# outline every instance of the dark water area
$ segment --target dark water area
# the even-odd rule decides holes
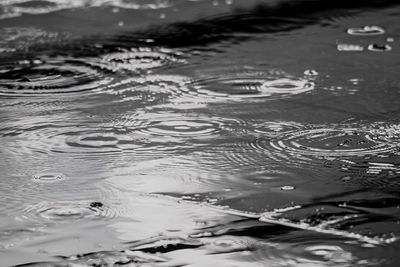
[[[397,266],[400,259],[400,47],[400,2],[392,0],[365,0],[343,1],[319,0],[35,0],[2,0],[0,6],[0,266],[341,266]]]

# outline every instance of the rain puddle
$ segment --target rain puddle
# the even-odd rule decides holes
[[[398,266],[400,246],[400,122],[398,115],[400,103],[399,55],[400,21],[400,4],[393,0],[322,1],[161,0],[7,0],[0,3],[0,266],[368,266]]]

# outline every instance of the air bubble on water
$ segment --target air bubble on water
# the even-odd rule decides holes
[[[166,18],[166,14],[165,13],[161,13],[160,15],[160,19],[165,19]]]
[[[389,37],[385,40],[388,42],[394,42],[395,40],[393,37]]]
[[[282,186],[280,189],[284,191],[288,191],[293,190],[296,188],[293,186]]]
[[[233,4],[233,0],[225,0],[225,3],[228,5],[232,5]]]
[[[119,8],[113,8],[112,11],[114,13],[118,13],[119,12]]]
[[[122,27],[123,25],[124,27],[124,22],[123,21],[119,21],[118,24],[118,26]]]
[[[368,46],[368,50],[376,52],[384,52],[392,50],[392,47],[391,46],[386,44],[382,45],[378,44],[371,44]]]
[[[347,31],[348,34],[353,35],[362,35],[366,36],[371,35],[380,35],[385,33],[385,30],[382,28],[378,26],[363,26],[365,27],[355,28],[349,28]]]
[[[213,6],[218,6],[219,4],[219,2],[215,0],[212,2]]]
[[[359,52],[364,50],[364,47],[360,45],[350,44],[339,44],[337,45],[337,49],[338,51],[353,52]]]

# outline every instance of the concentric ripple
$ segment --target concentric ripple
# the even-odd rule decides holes
[[[71,137],[66,139],[66,143],[71,146],[73,147],[92,148],[100,149],[105,148],[116,148],[119,142],[119,139],[117,135],[108,134],[100,133],[90,133],[92,134],[87,134],[76,136]]]
[[[323,128],[319,129],[310,129],[288,134],[287,136],[282,137],[282,140],[277,140],[271,141],[269,145],[274,149],[288,153],[305,155],[326,157],[345,156],[355,156],[360,155],[375,154],[388,151],[393,147],[389,145],[383,140],[375,139],[366,133],[360,133],[355,129],[338,129]],[[263,141],[257,143],[262,147],[263,145]]]
[[[252,69],[233,72],[230,70],[220,70],[220,74],[216,71],[217,74],[208,71],[202,75],[202,78],[194,82],[194,85],[200,95],[201,94],[216,98],[229,98],[233,99],[254,98],[280,98],[288,96],[307,92],[313,90],[315,85],[311,79],[302,77],[295,77],[280,71],[271,70],[269,71],[260,71]]]
[[[55,182],[65,180],[65,176],[64,175],[60,173],[45,172],[43,173],[38,173],[34,175],[33,176],[33,180],[39,182]]]
[[[142,102],[145,100],[150,102],[157,101],[161,101],[165,104],[165,98],[185,99],[184,96],[189,93],[189,89],[187,87],[188,77],[177,75],[158,75],[146,74],[146,75],[124,79],[120,81],[112,83],[104,92],[122,97],[121,102],[133,100],[138,100],[138,94],[143,94],[139,100]]]
[[[102,61],[106,66],[114,71],[119,70],[138,71],[142,70],[146,70],[163,66],[167,65],[174,62],[185,62],[177,58],[180,54],[169,49],[161,49],[139,48],[137,49],[133,49],[130,51],[113,53],[102,56]]]
[[[300,129],[289,131],[273,137],[264,138],[259,136],[249,144],[254,150],[276,160],[282,159],[293,161],[293,159],[303,163],[317,158],[322,159],[331,159],[341,157],[356,157],[370,155],[376,155],[384,153],[397,151],[399,138],[393,132],[393,126],[384,126],[378,124],[369,126],[360,125],[356,127],[341,125],[334,125],[322,127],[304,127]]]
[[[228,134],[236,128],[242,122],[232,119],[215,117],[211,116],[207,116],[175,113],[156,112],[152,113],[144,114],[141,119],[148,121],[135,131],[146,136],[172,138],[188,138],[199,139],[219,135],[223,132]]]
[[[253,132],[260,136],[277,136],[285,132],[288,132],[300,129],[304,126],[300,123],[295,122],[291,121],[266,121],[268,122],[257,123],[253,124]]]
[[[380,35],[385,33],[385,30],[382,28],[378,26],[363,26],[365,27],[353,28],[349,28],[347,31],[348,34],[351,35],[369,36],[372,35]]]
[[[151,122],[149,126],[140,132],[145,133],[151,135],[168,136],[175,137],[188,137],[192,136],[194,137],[211,135],[218,132],[220,130],[221,124],[220,122],[207,121],[192,119],[181,119],[183,120],[175,119],[166,120],[160,121],[155,121]]]
[[[3,63],[0,67],[0,95],[20,96],[29,95],[42,95],[61,94],[74,93],[93,90],[97,89],[110,83],[113,79],[105,76],[100,69],[81,60],[71,59],[55,59],[44,60],[26,60],[15,62]]]
[[[372,44],[368,46],[368,50],[376,52],[384,52],[392,50],[392,47],[390,45],[384,44],[383,45],[377,44]]]
[[[217,117],[181,115],[172,113],[143,113],[125,118],[115,122],[105,123],[94,122],[85,127],[72,122],[66,124],[63,117],[59,123],[49,124],[44,121],[35,125],[23,126],[22,121],[19,129],[7,128],[3,136],[4,141],[8,143],[7,151],[11,154],[21,156],[34,153],[47,154],[59,153],[81,158],[93,157],[105,160],[120,156],[123,154],[127,155],[131,154],[137,157],[146,157],[169,151],[179,151],[191,148],[195,145],[206,145],[210,138],[217,137],[223,133],[229,134],[238,124],[236,120],[222,119]],[[196,143],[181,142],[190,139]],[[43,173],[45,181],[48,174]],[[34,179],[34,181],[41,181],[41,179]],[[39,172],[38,177],[43,177]]]
[[[67,201],[51,202],[45,201],[40,203],[33,205],[28,206],[24,211],[24,218],[33,220],[48,221],[52,221],[67,222],[75,220],[89,219],[104,218],[111,217],[111,218],[116,216],[116,212],[112,209],[104,205],[98,205],[99,202],[82,202]],[[95,205],[92,203],[96,203]]]
[[[20,156],[37,152],[47,154],[56,153],[60,153],[72,155],[94,155],[103,156],[106,154],[114,154],[140,147],[142,143],[134,137],[121,133],[116,129],[109,127],[103,129],[101,125],[93,124],[89,127],[80,127],[74,124],[69,124],[55,125],[43,123],[42,125],[38,125],[31,127],[26,127],[19,131],[10,131],[11,135],[2,137],[10,143],[9,150],[10,153]],[[42,177],[42,174],[38,174],[38,177]],[[48,174],[44,173],[45,177]]]

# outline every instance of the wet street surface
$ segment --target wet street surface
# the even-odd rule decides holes
[[[356,0],[347,2],[326,0],[246,0],[4,0],[0,5],[0,266],[341,266],[396,266],[400,260],[400,2],[392,0]]]

